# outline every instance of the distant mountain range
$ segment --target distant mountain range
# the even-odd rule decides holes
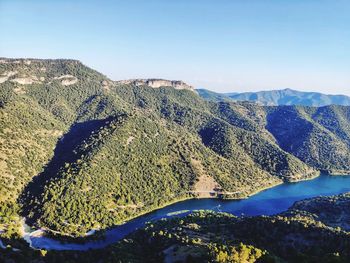
[[[322,106],[331,105],[337,105],[350,106],[350,97],[343,95],[328,95],[320,93],[314,92],[305,92],[289,89],[278,90],[264,91],[255,92],[233,93],[217,93],[209,90],[203,89],[197,89],[197,91],[201,97],[207,100],[216,101],[248,101],[255,102],[261,105],[269,106],[288,105],[316,106],[318,107]]]

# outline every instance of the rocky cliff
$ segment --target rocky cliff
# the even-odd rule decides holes
[[[131,79],[129,80],[124,80],[118,81],[115,83],[120,84],[131,84],[137,86],[149,86],[153,88],[166,87],[172,87],[176,89],[185,89],[194,91],[194,88],[191,86],[182,81],[175,80],[155,79]]]

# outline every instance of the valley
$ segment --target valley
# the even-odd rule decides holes
[[[3,57],[0,61],[0,183],[0,237],[4,244],[25,249],[21,239],[20,227],[22,218],[26,218],[26,223],[34,229],[43,229],[55,239],[78,240],[95,230],[103,234],[126,221],[131,227],[119,232],[111,230],[113,235],[110,240],[116,241],[145,223],[142,218],[164,211],[207,209],[211,201],[221,206],[229,199],[254,200],[258,196],[293,182],[321,180],[328,175],[350,174],[350,107],[337,105],[314,107],[296,105],[264,106],[250,102],[208,101],[201,98],[193,87],[181,81],[169,81],[160,79],[115,81],[75,60],[8,59]],[[342,193],[348,190],[338,186],[329,191],[320,191],[325,195]],[[33,236],[32,243],[39,242],[47,237]],[[291,201],[280,210],[274,211],[278,214],[292,205]],[[198,201],[205,205],[185,209]],[[265,210],[253,215],[270,214]],[[296,201],[309,196],[298,195]],[[179,205],[181,209],[167,210]],[[221,199],[195,199],[217,197]]]
[[[162,0],[142,1],[78,0],[72,1],[0,0],[0,263],[350,263],[350,51],[350,1],[282,1],[270,0],[188,1]]]

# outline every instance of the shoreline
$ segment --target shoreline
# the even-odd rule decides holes
[[[34,233],[39,232],[35,237],[41,236],[45,236],[49,233],[53,233],[53,237],[63,241],[63,243],[65,239],[74,239],[75,241],[79,241],[79,239],[83,239],[87,241],[94,239],[91,237],[96,237],[102,234],[112,228],[120,226],[132,220],[164,208],[171,205],[181,202],[190,200],[213,199],[219,199],[225,201],[232,201],[237,200],[237,201],[246,199],[261,192],[277,186],[287,182],[282,181],[275,184],[270,184],[272,185],[262,187],[243,197],[224,198],[218,196],[210,197],[190,196],[176,199],[172,201],[167,202],[153,209],[151,208],[139,214],[127,218],[118,222],[112,226],[109,227],[102,230],[96,230],[94,234],[90,235],[86,235],[78,237],[74,237],[67,235],[61,235],[60,232],[56,231],[43,227],[38,228],[31,232],[25,232],[25,218],[23,218],[21,224],[22,233],[22,238],[25,239],[25,235],[28,235],[29,239]],[[32,228],[32,226],[27,225],[27,227]],[[315,179],[313,178],[309,179],[306,180]]]
[[[25,236],[28,234],[29,240],[31,236],[39,237],[40,236],[44,236],[49,233],[52,233],[54,238],[60,239],[64,242],[65,239],[74,239],[75,241],[79,241],[79,239],[83,239],[87,241],[92,240],[92,237],[95,237],[112,228],[120,226],[132,220],[164,208],[171,205],[185,201],[191,200],[212,199],[217,199],[225,201],[232,201],[237,200],[237,201],[246,199],[261,192],[277,186],[287,182],[282,181],[275,184],[270,184],[272,185],[262,187],[243,197],[239,197],[225,198],[225,195],[219,196],[208,197],[194,196],[190,196],[176,199],[172,201],[167,202],[153,209],[151,208],[139,214],[127,218],[122,220],[111,226],[102,230],[95,230],[95,234],[86,235],[78,237],[75,237],[67,235],[61,235],[60,231],[56,231],[43,227],[41,227],[30,232],[25,231],[25,225],[31,229],[33,227],[25,224],[26,218],[22,218],[21,225],[21,232],[22,238],[26,240],[28,243],[32,243],[27,241]],[[87,233],[91,231],[90,229]],[[37,231],[38,233],[34,235]]]
[[[230,201],[238,200],[236,201],[247,199],[259,193],[277,186],[283,184],[294,183],[311,180],[315,179],[322,175],[329,176],[335,176],[327,174],[320,172],[314,175],[314,176],[306,178],[305,179],[292,182],[284,182],[286,181],[277,182],[268,186],[262,187],[258,189],[250,194],[244,197],[238,198],[231,198],[209,197],[200,197],[190,196],[179,198],[175,200],[167,202],[153,209],[151,208],[141,213],[136,215],[120,221],[116,224],[102,230],[97,231],[96,230],[94,234],[90,235],[73,238],[68,236],[59,235],[55,236],[56,235],[50,236],[46,229],[43,228],[37,229],[31,232],[27,232],[23,231],[24,235],[21,238],[25,239],[32,249],[38,249],[31,246],[30,237],[34,236],[35,233],[35,237],[46,237],[55,239],[58,241],[63,243],[72,241],[83,244],[93,240],[97,240],[103,237],[105,232],[119,226],[121,226],[137,218],[156,211],[179,202],[198,199],[198,200],[205,199],[220,199],[224,201]],[[21,222],[25,223],[25,219]]]

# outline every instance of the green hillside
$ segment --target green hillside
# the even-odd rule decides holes
[[[217,102],[204,101],[194,90],[168,87],[153,88],[148,86],[115,82],[75,60],[26,60],[4,59],[0,66],[0,143],[1,223],[5,225],[6,217],[19,221],[18,213],[27,218],[29,223],[64,235],[79,236],[94,228],[102,229],[175,201],[196,197],[242,198],[285,181],[295,181],[313,178],[322,170],[337,174],[350,172],[349,142],[350,130],[350,107],[332,106],[320,108],[287,106],[275,107],[259,106],[251,103]],[[19,211],[6,209],[19,204]]]
[[[223,101],[229,101],[231,100],[229,96],[227,94],[214,92],[206,89],[196,89],[197,93],[204,99],[210,101],[216,101],[214,102]]]
[[[320,108],[286,107],[270,108],[270,112],[268,116],[267,129],[273,134],[281,148],[297,157],[301,160],[315,168],[331,173],[340,174],[348,174],[349,170],[350,157],[349,122],[350,107],[338,106],[327,106]]]

